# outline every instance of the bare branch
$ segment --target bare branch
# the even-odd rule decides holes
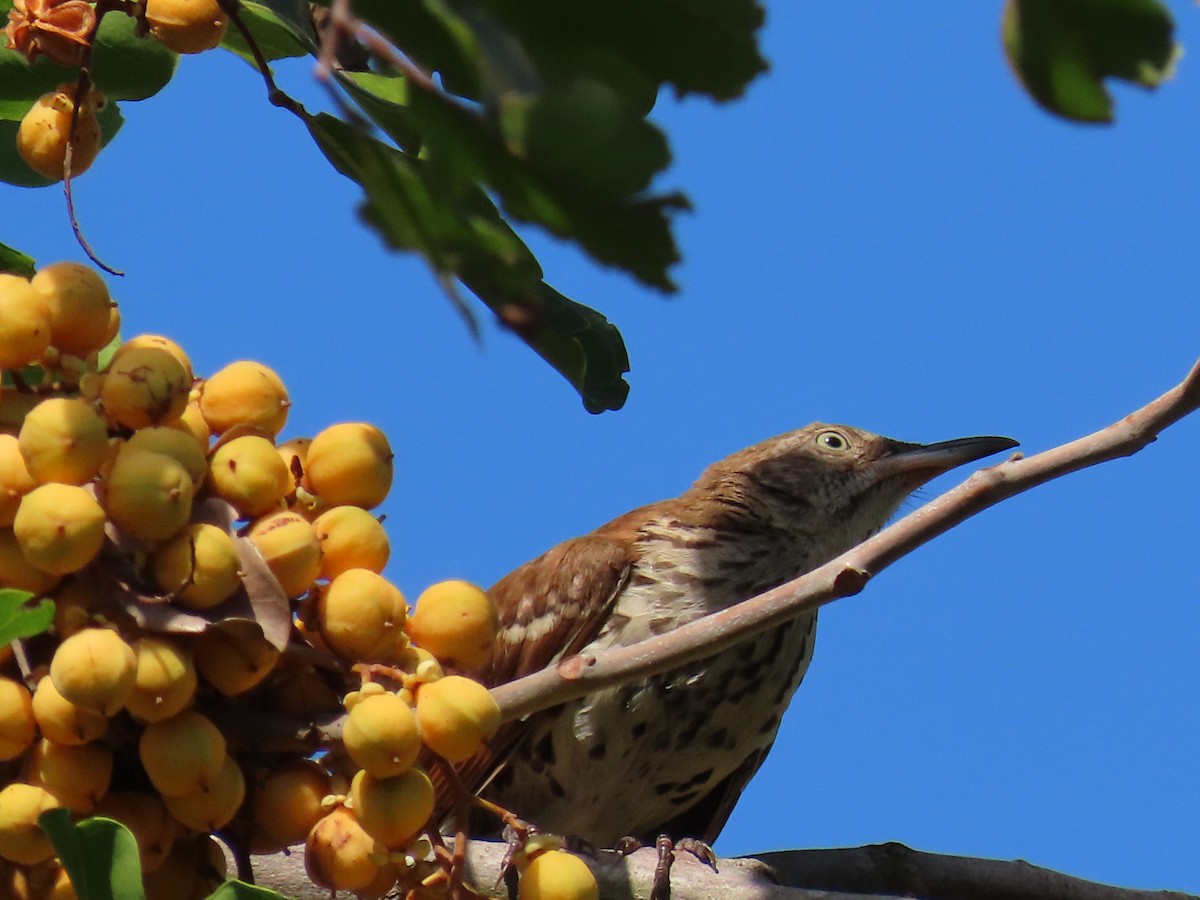
[[[840,598],[857,594],[874,575],[930,540],[990,506],[1053,479],[1116,458],[1132,455],[1156,439],[1161,431],[1200,407],[1200,365],[1198,361],[1183,382],[1157,399],[1107,427],[1079,439],[1024,459],[1017,455],[1007,462],[979,471],[957,486],[848,552],[797,579],[737,605],[632,646],[611,650],[598,657],[572,656],[553,667],[492,689],[507,722],[605,688],[665,671],[712,654],[714,647],[750,636]]]

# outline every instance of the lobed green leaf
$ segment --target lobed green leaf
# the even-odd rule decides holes
[[[1168,10],[1157,0],[1008,0],[1003,12],[1002,35],[1005,52],[1020,81],[1036,102],[1055,115],[1082,122],[1111,122],[1113,117],[1113,101],[1103,81],[1111,76],[1147,88],[1154,88],[1170,77],[1181,50],[1173,39],[1174,24]]]
[[[137,842],[132,833],[123,825],[111,819],[93,817],[73,825],[68,809],[59,808],[43,813],[37,822],[50,838],[80,900],[145,900]]]
[[[0,271],[30,277],[36,272],[36,263],[32,257],[0,242]]]
[[[55,610],[55,604],[46,598],[35,606],[28,606],[33,597],[29,592],[6,588],[0,588],[0,647],[12,641],[35,636],[46,631],[52,622]]]

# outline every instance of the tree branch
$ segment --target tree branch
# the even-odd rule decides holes
[[[747,637],[846,596],[856,594],[877,573],[930,540],[994,504],[1056,478],[1107,461],[1136,453],[1155,439],[1160,432],[1200,407],[1200,365],[1198,361],[1183,382],[1162,396],[1107,427],[1079,439],[1023,459],[1019,454],[1004,463],[976,472],[963,483],[830,562],[794,580],[737,605],[631,646],[607,651],[601,656],[572,656],[555,666],[492,689],[507,722],[605,688],[668,670],[711,654],[714,648]]]
[[[864,900],[868,897],[903,895],[921,900],[1181,900],[1200,900],[1182,893],[1134,890],[1098,884],[1038,867],[1020,860],[1000,861],[918,852],[896,842],[865,847],[825,850],[784,851],[753,857],[721,859],[719,874],[683,852],[671,870],[672,900]],[[648,846],[625,858],[605,851],[588,860],[601,887],[601,896],[643,900],[649,896],[657,857],[655,849]],[[312,885],[305,876],[302,847],[291,855],[255,858],[258,881],[300,900],[328,900],[329,892]],[[508,900],[499,872],[507,847],[502,842],[469,841],[467,856],[467,881],[486,897]]]

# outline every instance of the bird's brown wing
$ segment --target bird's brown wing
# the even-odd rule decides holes
[[[589,534],[569,540],[511,572],[488,591],[498,607],[499,629],[493,659],[483,679],[491,687],[540,670],[582,649],[599,633],[631,572],[637,524],[644,520],[644,510],[636,510]],[[501,768],[522,739],[535,725],[540,712],[523,721],[504,724],[483,752],[456,767],[463,785],[472,792],[480,790]]]

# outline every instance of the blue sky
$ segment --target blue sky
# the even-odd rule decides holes
[[[127,127],[75,189],[79,216],[100,255],[130,274],[115,284],[129,334],[154,330],[181,341],[202,373],[239,358],[261,359],[281,373],[296,403],[285,435],[309,434],[334,421],[365,418],[386,429],[398,454],[396,487],[385,509],[394,549],[390,574],[411,599],[430,581],[461,576],[488,585],[517,564],[636,505],[680,492],[713,459],[812,420],[842,421],[907,440],[927,441],[978,433],[1008,433],[1033,453],[1107,424],[1177,383],[1200,349],[1195,255],[1199,76],[1186,56],[1175,80],[1155,95],[1119,86],[1117,126],[1074,127],[1045,115],[1018,89],[998,49],[998,9],[989,4],[772,3],[763,45],[773,68],[735,105],[662,100],[653,117],[669,132],[677,159],[661,184],[689,192],[696,210],[679,221],[681,294],[665,300],[533,233],[551,284],[608,314],[623,330],[633,363],[627,408],[592,418],[557,375],[490,322],[476,347],[419,262],[389,254],[355,219],[356,188],[331,172],[296,121],[268,105],[253,71],[227,53],[183,60],[178,77],[157,99],[126,107]],[[1200,589],[1195,572],[1198,420],[1183,422],[1138,456],[1070,477],[995,508],[886,571],[863,594],[824,610],[815,660],[788,714],[775,749],[718,843],[718,853],[898,840],[924,850],[1026,860],[1081,876],[1130,886],[1200,891],[1196,864]],[[58,191],[0,188],[5,240],[45,261],[77,257]],[[306,65],[281,66],[285,87],[314,100]],[[1180,41],[1197,47],[1196,8],[1176,2]]]

